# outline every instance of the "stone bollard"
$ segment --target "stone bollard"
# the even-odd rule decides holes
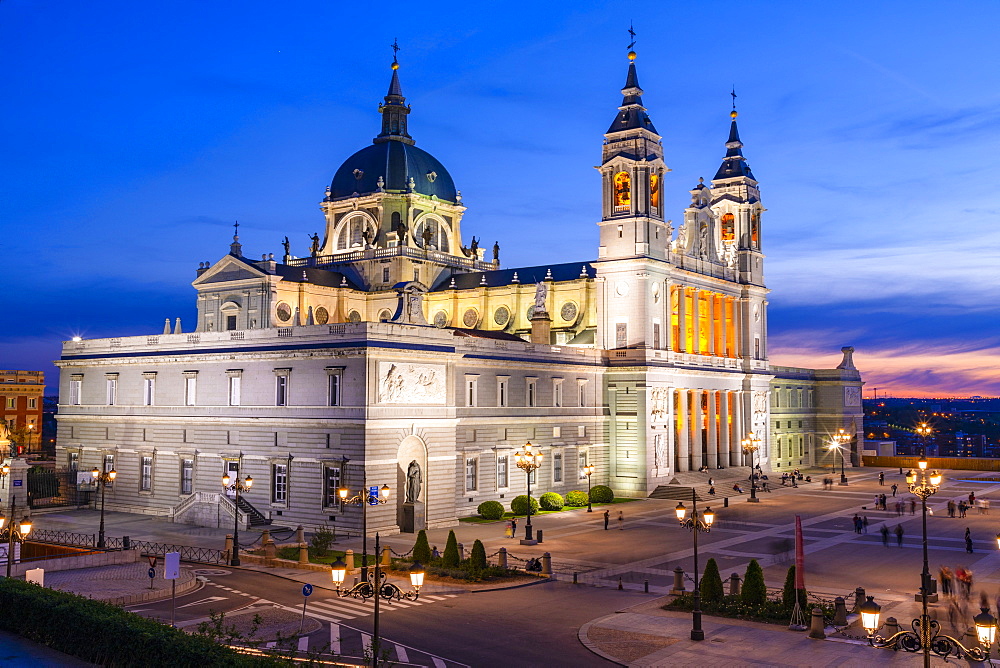
[[[381,565],[384,567],[391,567],[391,548],[388,546],[383,546],[382,553]]]
[[[901,630],[900,626],[897,621],[895,617],[888,617],[885,622],[884,627],[885,631],[884,636],[886,637],[890,637]]]
[[[506,569],[508,566],[508,557],[506,548],[501,547],[498,552],[498,567]]]
[[[623,584],[623,580],[621,576],[620,575],[618,582],[618,590],[622,590],[624,589]]]
[[[273,568],[276,557],[277,550],[275,542],[272,538],[268,538],[263,545],[265,560],[265,565]]]
[[[866,598],[866,590],[862,587],[857,587],[855,591],[854,600],[854,605],[852,609],[852,613],[859,614],[861,604],[865,602]]]
[[[308,544],[305,542],[300,542],[298,547],[299,549],[298,564],[309,564],[310,562],[308,548]]]
[[[345,553],[344,561],[346,562],[346,566],[347,572],[351,572],[355,569],[354,560],[354,553],[352,549],[348,549]]]
[[[304,529],[303,525],[298,525],[296,535],[296,543],[305,543]]]
[[[552,576],[551,557],[549,552],[545,552],[542,556],[541,561],[541,575],[546,576]]]
[[[227,534],[225,538],[224,548],[225,558],[227,562],[231,561],[232,556],[233,544],[233,534]]]
[[[740,577],[737,573],[732,573],[729,579],[729,596],[738,596],[740,593],[740,586],[741,582]]]
[[[674,582],[670,593],[676,595],[684,593],[685,589],[683,577],[684,577],[684,572],[682,568],[678,566],[674,571]]]
[[[543,530],[540,529],[536,531],[536,537],[537,543],[543,543]]]
[[[824,618],[822,610],[818,607],[814,607],[811,616],[811,623],[809,633],[809,637],[815,639],[826,639]]]
[[[269,529],[264,529],[262,532],[261,537],[261,541],[262,545],[267,542],[267,540],[271,538]]]
[[[835,608],[833,620],[833,626],[847,626],[847,613],[846,604],[844,598],[839,596],[834,599],[835,604]]]
[[[460,561],[464,561],[466,558],[465,550],[464,545],[463,543],[457,543],[458,547],[459,557]]]

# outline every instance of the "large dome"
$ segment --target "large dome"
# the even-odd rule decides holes
[[[331,183],[331,197],[336,198],[377,192],[379,176],[383,179],[383,190],[390,192],[407,192],[409,179],[413,178],[413,191],[428,196],[433,196],[449,202],[456,202],[456,190],[451,176],[442,164],[427,152],[410,144],[395,140],[390,140],[373,144],[353,154],[338,169]]]

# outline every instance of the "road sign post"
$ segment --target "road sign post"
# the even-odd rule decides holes
[[[151,567],[148,570],[148,577],[150,578],[150,582],[149,589],[152,590],[153,588],[153,584],[156,574],[155,568]]]
[[[303,606],[303,610],[300,625],[299,635],[301,635],[304,629],[304,622],[306,614],[306,610],[308,598],[313,592],[313,586],[307,583],[302,586],[302,593],[304,597]]]
[[[164,579],[171,580],[171,627],[175,626],[176,590],[176,581],[179,577],[180,559],[180,552],[170,552],[165,554],[164,565]]]

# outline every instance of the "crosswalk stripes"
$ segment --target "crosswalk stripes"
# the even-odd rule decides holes
[[[401,645],[397,644],[395,646],[398,660],[402,663],[408,663],[409,661],[408,655],[405,648]]]
[[[330,623],[330,650],[333,655],[341,655],[341,634],[339,625],[335,623]]]
[[[370,615],[374,613],[374,601],[350,598],[346,598],[311,600],[308,604],[306,615],[329,622],[339,622],[343,620]],[[445,600],[457,596],[453,594],[441,596],[424,597],[416,601],[406,601],[380,602],[380,612],[390,612],[394,609],[400,609],[423,605]],[[280,606],[286,609],[293,610],[287,606]]]
[[[300,651],[308,651],[309,640],[309,636],[303,636],[299,638],[297,648]]]

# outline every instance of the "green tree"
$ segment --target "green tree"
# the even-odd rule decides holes
[[[424,565],[429,564],[431,560],[431,549],[426,534],[425,530],[420,530],[412,551],[413,560]]]
[[[723,582],[716,562],[714,558],[710,558],[707,563],[705,569],[701,582],[700,588],[702,599],[707,602],[716,602],[721,601],[724,595]]]
[[[559,494],[555,492],[545,492],[540,498],[540,505],[543,510],[550,511],[557,511],[562,509],[565,504],[563,497]]]
[[[452,529],[449,533],[445,550],[443,554],[443,560],[442,562],[444,567],[458,567],[460,562],[460,555],[459,553],[457,539],[453,530]]]
[[[796,567],[793,565],[788,568],[782,594],[782,605],[790,612],[794,607],[796,598],[795,581]],[[798,592],[799,607],[805,612],[807,602],[805,589]]]
[[[488,567],[487,558],[484,545],[478,538],[473,545],[470,557],[470,567],[477,570],[483,570]]]
[[[762,569],[756,559],[752,559],[748,565],[744,578],[741,594],[741,599],[744,604],[751,605],[759,605],[766,602],[766,586]]]
[[[590,492],[590,500],[594,503],[609,503],[613,502],[615,496],[613,491],[610,487],[603,485],[595,485]]]

